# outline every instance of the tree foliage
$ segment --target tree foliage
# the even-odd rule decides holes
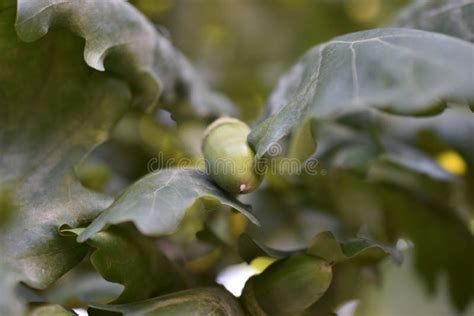
[[[212,90],[181,52],[175,48],[164,30],[153,25],[154,13],[168,8],[145,1],[0,0],[0,253],[0,315],[74,315],[70,308],[88,308],[91,315],[118,313],[126,315],[238,315],[293,314],[328,315],[349,300],[359,299],[358,313],[394,313],[390,293],[403,293],[405,287],[392,276],[401,274],[414,282],[413,296],[425,300],[428,293],[436,293],[436,303],[425,308],[407,303],[419,315],[429,314],[435,308],[468,314],[474,306],[474,197],[474,174],[473,133],[474,1],[420,0],[403,10],[390,26],[376,20],[362,31],[350,22],[337,26],[340,33],[358,30],[345,36],[327,31],[277,82],[257,123],[253,125],[247,142],[268,168],[263,187],[242,199],[223,190],[206,174],[199,150],[203,128],[212,119],[222,115],[256,117],[258,111],[247,106],[238,107],[221,93]],[[223,268],[243,262],[259,268],[259,274],[248,280],[239,299],[214,282]],[[308,20],[315,20],[295,4],[283,1],[271,5],[253,5],[254,12],[298,12]],[[258,88],[256,66],[247,82],[221,77],[221,82],[231,82],[237,91],[249,91],[248,84]],[[334,16],[341,20],[341,4],[318,4],[317,16]],[[94,280],[98,295],[83,295],[80,284]],[[296,171],[273,166],[295,158],[301,165]],[[347,15],[364,21],[356,7],[346,7]],[[181,160],[152,165],[156,156]],[[228,33],[210,25],[216,41]],[[256,51],[271,55],[264,43],[253,43]],[[105,280],[124,286],[120,293],[105,284]],[[243,18],[242,3],[231,8]],[[373,289],[378,280],[385,282],[380,293]],[[225,55],[227,50],[212,49],[212,56]],[[317,172],[303,172],[315,162]],[[390,266],[387,256],[404,269]],[[62,299],[50,293],[63,292]],[[409,259],[403,263],[404,250]]]

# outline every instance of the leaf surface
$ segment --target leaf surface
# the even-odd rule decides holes
[[[258,257],[262,257],[267,256],[279,259],[287,257],[299,251],[298,250],[292,251],[285,251],[274,249],[262,244],[248,235],[244,233],[239,237],[238,244],[238,251],[240,256],[245,262],[249,263],[253,260]]]
[[[474,63],[474,45],[467,42],[440,34],[408,29],[376,29],[351,34],[339,37],[310,49],[296,65],[282,78],[270,97],[266,119],[254,128],[249,136],[249,141],[256,150],[258,158],[262,156],[279,140],[304,125],[306,121],[329,120],[346,114],[375,109],[402,115],[425,115],[439,112],[448,100],[462,102],[474,101],[474,96],[472,71],[466,66]]]
[[[0,182],[15,188],[14,202],[18,207],[0,237],[0,250],[4,255],[1,259],[2,274],[9,275],[1,283],[9,281],[4,290],[11,291],[17,282],[22,281],[34,288],[45,288],[80,261],[87,253],[87,246],[79,245],[72,240],[58,236],[57,227],[63,223],[73,227],[94,217],[112,201],[108,198],[88,191],[81,186],[73,174],[73,166],[95,146],[106,138],[108,131],[126,110],[131,99],[131,94],[127,85],[107,74],[98,72],[88,67],[82,60],[82,41],[61,30],[53,32],[40,41],[30,44],[21,43],[18,39],[13,29],[15,12],[13,7],[0,12],[0,67],[2,71],[0,75]],[[7,301],[1,314],[14,314],[15,306]]]
[[[74,316],[77,314],[72,311],[68,310],[63,307],[59,305],[51,304],[37,304],[37,305],[30,309],[29,313],[28,311],[28,316]]]
[[[249,263],[255,258],[263,256],[268,256],[280,259],[287,257],[299,252],[303,251],[310,255],[317,256],[331,263],[339,263],[351,259],[363,264],[373,264],[390,255],[395,262],[401,263],[402,259],[402,255],[397,249],[383,245],[366,237],[358,236],[357,238],[345,241],[340,241],[329,231],[325,231],[316,235],[310,245],[305,249],[298,249],[291,251],[284,251],[271,248],[261,244],[257,241],[245,234],[240,237],[238,246],[239,253],[242,259]]]
[[[140,234],[132,225],[112,226],[106,231],[96,234],[86,242],[96,250],[91,255],[90,260],[95,269],[108,281],[122,284],[126,287],[121,294],[112,302],[115,304],[132,302],[142,300],[186,288],[186,282],[177,268],[157,247],[153,240]],[[77,236],[85,229],[78,228],[61,230],[62,234]]]
[[[249,208],[225,192],[210,180],[203,170],[193,169],[177,169],[164,169],[146,176],[127,188],[123,193],[119,195],[112,205],[97,217],[78,238],[78,242],[83,242],[110,224],[115,224],[132,221],[143,234],[156,236],[169,234],[175,231],[188,210],[192,208],[204,208],[210,210],[214,209],[221,204],[229,206],[244,214],[256,224],[256,218],[250,213]]]
[[[121,312],[124,316],[139,315],[146,315],[150,316],[154,315],[173,316],[189,315],[204,316],[218,316],[222,315],[235,316],[241,316],[245,315],[240,305],[232,295],[222,288],[212,288],[199,288],[182,291],[136,303],[117,305],[93,305],[93,308],[106,311]]]
[[[47,34],[50,28],[63,27],[73,32],[85,40],[84,59],[89,66],[100,71],[107,70],[117,75],[128,82],[134,92],[134,103],[146,107],[156,104],[160,97],[163,104],[168,106],[173,113],[174,109],[184,113],[184,109],[175,109],[170,106],[182,100],[181,105],[189,103],[191,112],[197,116],[230,114],[236,114],[233,106],[225,97],[209,89],[185,57],[172,46],[170,42],[156,31],[153,25],[130,4],[124,1],[109,0],[103,1],[86,0],[79,2],[72,0],[18,0],[17,19],[15,25],[19,37],[26,42],[34,41]]]
[[[306,253],[323,258],[327,261],[337,263],[352,259],[362,263],[368,263],[372,264],[379,261],[388,255],[390,255],[393,260],[399,264],[402,262],[402,254],[395,248],[383,245],[363,236],[359,236],[355,239],[339,242],[331,232],[327,231],[317,235],[308,249]]]
[[[463,39],[467,41],[474,42],[474,0],[457,0],[453,1],[437,0],[418,0],[401,12],[394,22],[394,26],[412,28],[442,33]]]
[[[32,287],[44,289],[83,259],[88,248],[58,234],[58,226],[65,224],[73,228],[89,222],[112,203],[111,198],[88,191],[81,186],[73,172],[74,166],[96,146],[106,140],[111,129],[133,103],[147,108],[156,104],[161,94],[165,105],[179,101],[177,91],[188,91],[179,100],[192,105],[189,112],[199,115],[230,110],[228,101],[209,90],[183,56],[172,47],[137,10],[125,1],[70,1],[44,0],[30,1],[0,1],[0,187],[14,187],[15,193],[12,199],[16,208],[0,236],[0,269],[3,276],[0,285],[0,314],[19,314],[25,310],[13,293],[17,283],[23,282]]]

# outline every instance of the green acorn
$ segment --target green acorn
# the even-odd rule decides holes
[[[269,266],[264,272],[249,279],[245,286],[241,299],[249,314],[253,316],[290,316],[299,315],[318,300],[327,291],[332,279],[332,268],[330,264],[324,260],[307,254],[300,253],[278,261]]]
[[[208,174],[221,188],[231,193],[238,194],[248,193],[256,189],[260,184],[262,180],[262,175],[257,173],[256,168],[256,161],[254,152],[247,142],[247,137],[250,132],[250,128],[243,122],[233,118],[224,117],[215,121],[206,129],[202,143],[202,149]]]

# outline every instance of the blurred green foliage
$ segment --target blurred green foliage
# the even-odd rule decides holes
[[[269,93],[281,75],[308,49],[316,44],[326,41],[336,36],[385,24],[397,13],[397,9],[409,2],[409,0],[182,0],[133,0],[132,2],[166,34],[170,37],[173,43],[190,58],[212,86],[228,95],[241,109],[242,119],[249,121],[255,121],[261,112]]]
[[[14,216],[14,212],[16,207],[16,203],[14,199],[14,189],[8,186],[0,186],[0,229],[9,222],[12,217]]]

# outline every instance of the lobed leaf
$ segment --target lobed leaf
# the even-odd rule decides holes
[[[15,8],[11,7],[0,11],[0,96],[0,186],[11,186],[15,188],[14,200],[17,208],[0,236],[0,250],[3,255],[1,261],[2,275],[8,275],[1,282],[6,291],[13,292],[16,284],[21,281],[34,288],[45,288],[80,261],[87,254],[87,246],[79,245],[72,240],[59,236],[57,228],[64,223],[73,227],[92,219],[112,201],[108,198],[88,191],[81,186],[73,174],[73,166],[95,146],[106,138],[108,131],[126,110],[132,96],[127,85],[106,73],[100,73],[83,64],[81,53],[82,42],[61,29],[51,33],[42,40],[31,44],[19,42],[14,30]],[[0,314],[17,314],[22,307],[7,300],[10,295],[6,293],[0,297],[2,309]]]
[[[161,96],[162,103],[172,105],[181,100],[189,100],[192,112],[197,116],[235,114],[233,106],[225,97],[210,90],[205,84],[184,56],[174,48],[168,40],[157,32],[152,24],[130,4],[124,1],[108,0],[103,1],[85,0],[79,2],[71,0],[18,0],[17,16],[15,27],[20,38],[28,43],[44,36],[52,28],[63,27],[85,39],[84,58],[89,66],[100,71],[109,70],[128,82],[134,91],[134,103],[147,107],[156,104]],[[170,107],[171,111],[178,110]],[[180,91],[185,93],[180,96]]]
[[[43,298],[48,302],[65,306],[73,302],[78,306],[85,306],[90,302],[101,303],[110,302],[117,298],[124,289],[123,285],[106,281],[100,274],[92,270],[85,271],[82,269],[77,267],[69,272],[59,280],[51,287],[46,290],[41,292]]]
[[[211,316],[218,316],[222,315],[235,316],[241,316],[245,315],[241,307],[235,298],[228,292],[225,289],[208,287],[206,288],[197,288],[174,293],[140,302],[118,305],[90,305],[95,309],[121,313],[125,316],[138,315],[149,315],[178,316],[182,315]]]
[[[44,303],[45,304],[36,304],[31,308],[30,309],[28,313],[28,316],[73,316],[78,315],[72,311],[68,310],[63,307],[59,305],[52,304],[48,304]]]
[[[314,255],[322,258],[329,262],[339,263],[351,259],[357,260],[359,262],[372,264],[379,261],[388,255],[397,263],[401,265],[402,259],[402,253],[395,248],[383,245],[363,236],[358,236],[358,238],[346,241],[338,241],[334,235],[328,231],[317,235],[307,250],[308,254]]]
[[[333,279],[333,270],[331,265],[323,259],[302,253],[297,253],[274,262],[267,267],[259,274],[257,274],[248,279],[243,290],[241,301],[251,315],[270,315],[281,316],[300,315],[308,308],[315,303],[326,293]]]
[[[262,244],[254,239],[248,235],[244,233],[239,237],[238,244],[238,251],[240,256],[245,262],[250,263],[256,258],[261,257],[267,256],[279,259],[287,257],[293,254],[298,252],[298,250],[290,251],[284,251],[271,248]]]
[[[378,115],[367,125],[367,129],[361,128],[354,128],[350,123],[342,121],[314,123],[313,131],[318,141],[318,150],[311,158],[322,162],[331,169],[349,171],[364,177],[370,176],[370,172],[376,164],[381,162],[402,168],[415,174],[421,174],[438,181],[449,182],[454,182],[457,177],[443,169],[429,154],[417,148],[405,138],[399,137],[398,132],[411,133],[413,142],[415,140],[416,132],[422,128],[423,119],[418,118],[409,122],[409,118],[400,117],[391,115]],[[445,115],[441,115],[433,118],[425,119],[425,121],[434,120]],[[405,128],[416,122],[417,127]],[[387,129],[393,129],[393,133],[387,133]]]
[[[417,0],[411,5],[404,9],[395,20],[393,25],[399,27],[413,28],[418,29],[442,33],[463,39],[467,41],[474,42],[474,0],[457,0],[453,1],[437,0]]]
[[[467,109],[451,107],[447,109],[441,114],[435,117],[423,118],[407,118],[392,116],[381,116],[378,124],[381,130],[381,133],[389,135],[407,144],[415,146],[419,143],[419,136],[428,134],[442,141],[445,145],[458,151],[470,165],[474,165],[474,151],[472,150],[473,142],[471,137],[474,133],[474,114]]]
[[[398,179],[400,183],[389,183],[377,181],[368,181],[349,173],[334,173],[327,179],[330,190],[327,194],[334,199],[335,203],[331,208],[345,223],[349,231],[356,229],[362,224],[367,224],[373,234],[379,239],[396,241],[399,237],[414,243],[415,267],[427,290],[431,293],[436,290],[436,282],[443,274],[446,278],[450,296],[460,311],[464,308],[474,299],[474,275],[470,272],[474,262],[474,237],[461,216],[460,205],[452,204],[453,195],[458,193],[445,186],[433,186],[432,179],[428,182],[421,176],[407,175],[399,170],[390,170],[384,166],[383,173],[393,173],[393,177]],[[453,258],[463,258],[460,260],[453,260]]]
[[[154,241],[142,235],[131,225],[125,226],[114,226],[105,231],[97,233],[87,241],[88,245],[96,249],[91,255],[90,260],[92,264],[105,280],[125,285],[124,291],[112,302],[115,304],[133,302],[183,289],[186,287],[186,282],[177,268],[157,247]],[[62,229],[61,234],[78,236],[84,229],[79,228],[75,229]]]
[[[84,189],[77,180],[73,170],[74,166],[96,146],[106,140],[111,129],[127,110],[132,102],[146,107],[155,105],[161,94],[164,105],[181,101],[192,105],[188,113],[203,115],[232,112],[230,103],[221,96],[210,91],[184,57],[171,46],[135,8],[125,1],[77,1],[58,0],[13,1],[0,1],[0,118],[0,187],[15,187],[15,212],[3,229],[0,238],[0,251],[3,255],[0,261],[1,274],[5,276],[0,283],[0,315],[20,314],[25,310],[14,293],[15,285],[21,281],[34,288],[44,289],[83,259],[88,248],[58,234],[57,228],[64,224],[73,227],[89,222],[112,203],[111,199]]]
[[[175,231],[188,210],[192,208],[204,208],[210,210],[221,204],[229,206],[244,214],[256,224],[258,220],[253,216],[248,207],[221,189],[209,179],[203,170],[193,169],[178,169],[164,169],[146,176],[127,188],[123,193],[119,195],[112,205],[101,213],[78,237],[78,242],[83,242],[110,224],[115,224],[132,221],[143,234],[156,236],[169,234]]]
[[[311,49],[280,81],[270,98],[268,117],[253,129],[249,136],[249,141],[256,150],[258,157],[262,157],[272,145],[285,136],[293,132],[308,121],[329,120],[342,115],[374,109],[401,115],[426,115],[436,113],[445,107],[444,101],[473,102],[474,92],[471,88],[474,83],[474,79],[468,65],[474,63],[474,45],[458,39],[435,33],[406,29],[393,29],[389,28],[364,31],[339,37]]]

